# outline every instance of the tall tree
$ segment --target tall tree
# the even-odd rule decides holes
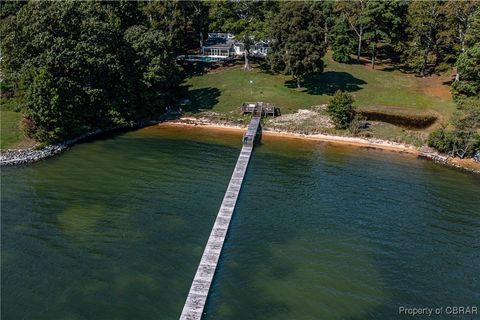
[[[350,55],[354,47],[354,43],[350,32],[348,23],[342,14],[337,21],[335,26],[333,29],[334,36],[334,40],[331,46],[333,51],[333,60],[344,63],[348,63],[351,59]]]
[[[329,46],[332,38],[334,38],[334,34],[335,30],[334,29],[336,25],[336,19],[334,10],[335,5],[335,1],[322,1],[321,4],[321,10],[323,15],[324,23],[324,41],[326,46]]]
[[[477,10],[474,16],[470,20],[470,24],[468,30],[465,35],[464,46],[465,44],[464,52],[461,53],[456,63],[457,68],[460,75],[459,79],[453,83],[453,94],[456,99],[463,98],[469,98],[480,99],[480,10]]]
[[[116,10],[121,3],[81,2],[40,2],[32,1],[23,6],[18,12],[2,25],[2,68],[18,72],[26,103],[23,111],[28,134],[41,141],[52,142],[67,138],[95,128],[107,128],[113,125],[129,123],[151,114],[166,104],[166,98],[178,83],[178,76],[172,48],[163,33],[130,26],[145,19],[135,18],[140,12],[136,3],[125,3],[124,10]]]
[[[384,47],[391,45],[392,41],[395,37],[395,31],[397,31],[402,22],[402,16],[398,13],[402,12],[401,7],[405,6],[405,3],[397,0],[387,0],[383,1],[371,1],[367,2],[363,13],[364,29],[365,30],[364,37],[365,40],[369,45],[371,53],[371,65],[373,69],[375,67],[378,50]]]
[[[172,92],[177,88],[181,81],[179,71],[175,63],[175,57],[164,34],[158,30],[150,29],[147,26],[135,25],[126,30],[125,35],[125,40],[133,50],[131,62],[133,64],[132,71],[136,73],[135,78],[138,79],[130,90],[132,96],[136,98],[136,112],[145,115],[150,115],[158,111],[162,107],[172,103]]]
[[[409,26],[408,30],[410,37],[408,48],[406,54],[406,60],[408,65],[422,76],[426,74],[427,68],[429,64],[437,65],[439,61],[439,45],[441,32],[444,28],[444,16],[442,6],[445,4],[440,1],[434,0],[432,1],[414,1],[410,3],[408,11],[408,18]]]
[[[316,72],[322,72],[324,65],[322,59],[326,51],[323,19],[324,19],[319,3],[299,2],[286,2],[281,5],[280,10],[273,21],[271,35],[271,52],[268,59],[273,70],[283,70],[293,75],[296,80],[297,87],[300,87],[302,79],[307,75]]]
[[[27,100],[25,114],[34,128],[38,140],[51,141],[66,137],[91,126],[99,126],[122,120],[113,116],[128,108],[129,99],[122,87],[125,83],[117,80],[123,78],[124,69],[122,53],[117,50],[124,46],[121,32],[108,22],[107,12],[100,3],[46,2],[29,2],[18,13],[9,25],[2,45],[4,49],[6,66],[13,70],[19,70]]]
[[[348,22],[351,28],[356,35],[357,39],[357,63],[360,59],[360,54],[361,56],[366,21],[365,20],[365,11],[369,0],[359,0],[355,1],[338,1],[336,5],[336,11],[340,12],[344,15]]]
[[[143,6],[143,10],[151,27],[160,31],[166,35],[167,39],[175,50],[175,54],[184,54],[189,49],[197,47],[199,33],[202,41],[204,30],[206,26],[206,17],[207,10],[204,3],[200,2],[198,3],[191,1],[167,0],[169,1],[149,1]]]
[[[452,50],[456,51],[451,54],[458,56],[465,52],[466,46],[466,36],[469,32],[468,30],[471,24],[471,21],[475,14],[479,11],[480,5],[478,1],[459,1],[449,0],[443,8],[449,24],[448,33],[451,39],[456,45]],[[456,82],[461,78],[457,68],[457,73],[455,79]]]
[[[191,4],[193,8],[193,23],[194,29],[198,35],[199,45],[200,49],[203,46],[203,42],[205,35],[208,30],[208,25],[209,21],[208,17],[209,7],[205,2],[201,1],[193,1]]]

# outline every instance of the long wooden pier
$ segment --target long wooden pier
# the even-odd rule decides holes
[[[253,149],[256,138],[260,128],[261,110],[260,115],[254,114],[243,139],[243,146],[238,158],[237,162],[211,232],[193,281],[180,317],[181,320],[200,320],[202,316],[210,288],[227,233],[247,168]]]

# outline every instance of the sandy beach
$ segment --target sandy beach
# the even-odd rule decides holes
[[[325,134],[303,134],[291,132],[271,130],[267,128],[262,131],[262,136],[280,137],[290,139],[298,139],[325,142],[345,145],[362,148],[371,148],[413,155],[415,157],[428,159],[454,167],[464,169],[471,172],[480,173],[480,163],[470,159],[464,159],[448,157],[432,151],[426,152],[412,145],[404,144],[381,139],[341,136]],[[200,121],[195,118],[185,117],[178,120],[159,123],[159,126],[172,126],[179,127],[183,126],[192,127],[201,127],[210,130],[241,132],[245,131],[245,127],[241,126],[224,124],[213,123],[204,121]]]

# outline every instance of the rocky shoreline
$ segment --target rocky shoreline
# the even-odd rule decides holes
[[[71,139],[55,144],[50,145],[40,148],[37,146],[25,149],[7,149],[1,151],[0,160],[0,166],[14,166],[30,164],[56,155],[64,151],[73,145],[94,137],[99,135],[111,133],[123,130],[129,130],[141,128],[150,125],[158,124],[161,120],[145,120],[132,125],[121,125],[106,130],[96,129]]]
[[[441,154],[435,151],[433,152],[420,152],[418,156],[419,159],[423,159],[431,161],[447,166],[461,170],[477,174],[480,174],[480,170],[471,167],[464,164],[460,164],[463,159],[454,158],[447,155]]]
[[[64,144],[58,144],[54,145],[50,145],[40,149],[31,148],[25,149],[9,149],[2,151],[0,158],[0,166],[12,166],[32,163],[55,155],[60,153],[65,150],[68,146]]]

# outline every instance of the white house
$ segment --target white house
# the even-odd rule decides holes
[[[202,55],[216,58],[221,57],[243,56],[245,52],[244,43],[240,41],[235,41],[235,36],[229,33],[222,33],[215,32],[211,33],[208,33],[208,38],[205,42],[201,49]],[[260,41],[253,44],[250,49],[250,55],[262,57],[266,56],[269,48],[268,41]]]
[[[234,45],[233,35],[228,33],[208,33],[208,38],[205,42],[201,49],[203,55],[216,58],[219,57],[224,57],[226,58],[234,55],[233,43]]]
[[[253,44],[250,49],[250,55],[262,57],[266,57],[266,56],[268,52],[269,46],[267,41],[261,41]],[[233,50],[234,48],[235,55],[239,56],[244,55],[245,51],[243,42],[235,42],[233,45]]]
[[[269,49],[269,45],[267,41],[262,41],[255,43],[255,44],[252,50],[252,54],[259,56],[265,57],[267,54]]]

